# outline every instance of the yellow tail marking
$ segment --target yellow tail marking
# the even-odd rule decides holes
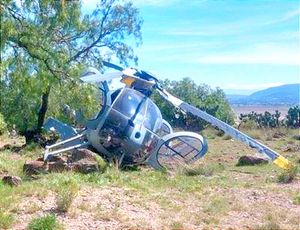
[[[292,164],[285,158],[283,156],[279,155],[273,162],[275,164],[279,167],[283,169],[286,169],[287,170],[291,168],[292,166]]]

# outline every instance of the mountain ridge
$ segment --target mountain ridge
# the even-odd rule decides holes
[[[260,90],[249,95],[228,94],[226,96],[228,100],[231,105],[284,105],[282,104],[291,105],[295,105],[300,103],[300,84],[296,83],[297,84],[287,84],[279,86],[273,87],[268,88],[263,90]]]

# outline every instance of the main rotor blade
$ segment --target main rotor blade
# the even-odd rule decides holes
[[[292,167],[292,164],[285,158],[279,154],[268,147],[238,130],[234,128],[226,123],[203,111],[175,97],[163,89],[158,89],[158,92],[168,101],[178,108],[185,112],[188,112],[198,117],[219,128],[232,137],[246,144],[252,148],[256,149],[260,153],[262,153],[269,157],[273,162],[275,164],[279,167],[284,169],[288,169]]]
[[[122,71],[125,69],[121,67],[112,63],[106,61],[102,61],[103,65],[107,67],[112,68],[116,70]]]
[[[105,81],[111,80],[116,78],[120,78],[123,74],[122,72],[115,72],[111,73],[101,74],[99,73],[93,74],[81,77],[81,81],[89,83],[99,83]]]

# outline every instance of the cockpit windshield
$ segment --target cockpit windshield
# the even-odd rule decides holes
[[[128,88],[124,88],[116,100],[113,105],[113,109],[118,111],[129,119],[133,119],[133,123],[136,125],[142,125],[151,131],[156,132],[160,127],[162,123],[162,117],[160,112],[156,105],[147,97],[139,92]]]
[[[142,101],[145,96],[138,92],[134,90],[125,88],[118,97],[118,98],[113,105],[113,109],[117,110],[118,111],[124,115],[129,118],[132,118],[135,114],[138,107],[143,105],[139,105],[144,102]]]

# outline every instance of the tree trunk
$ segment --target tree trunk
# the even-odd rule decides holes
[[[26,144],[33,142],[43,143],[43,139],[40,134],[41,134],[42,128],[47,110],[48,108],[48,103],[50,91],[51,87],[49,85],[46,90],[42,95],[41,99],[42,99],[40,108],[38,112],[38,120],[36,129],[32,130],[27,130],[21,133],[21,134],[25,136]]]
[[[36,127],[37,134],[40,134],[42,130],[43,122],[44,124],[45,117],[48,107],[48,103],[50,91],[51,86],[48,86],[46,90],[42,95],[42,101],[41,106],[38,113],[38,118],[37,129]]]

